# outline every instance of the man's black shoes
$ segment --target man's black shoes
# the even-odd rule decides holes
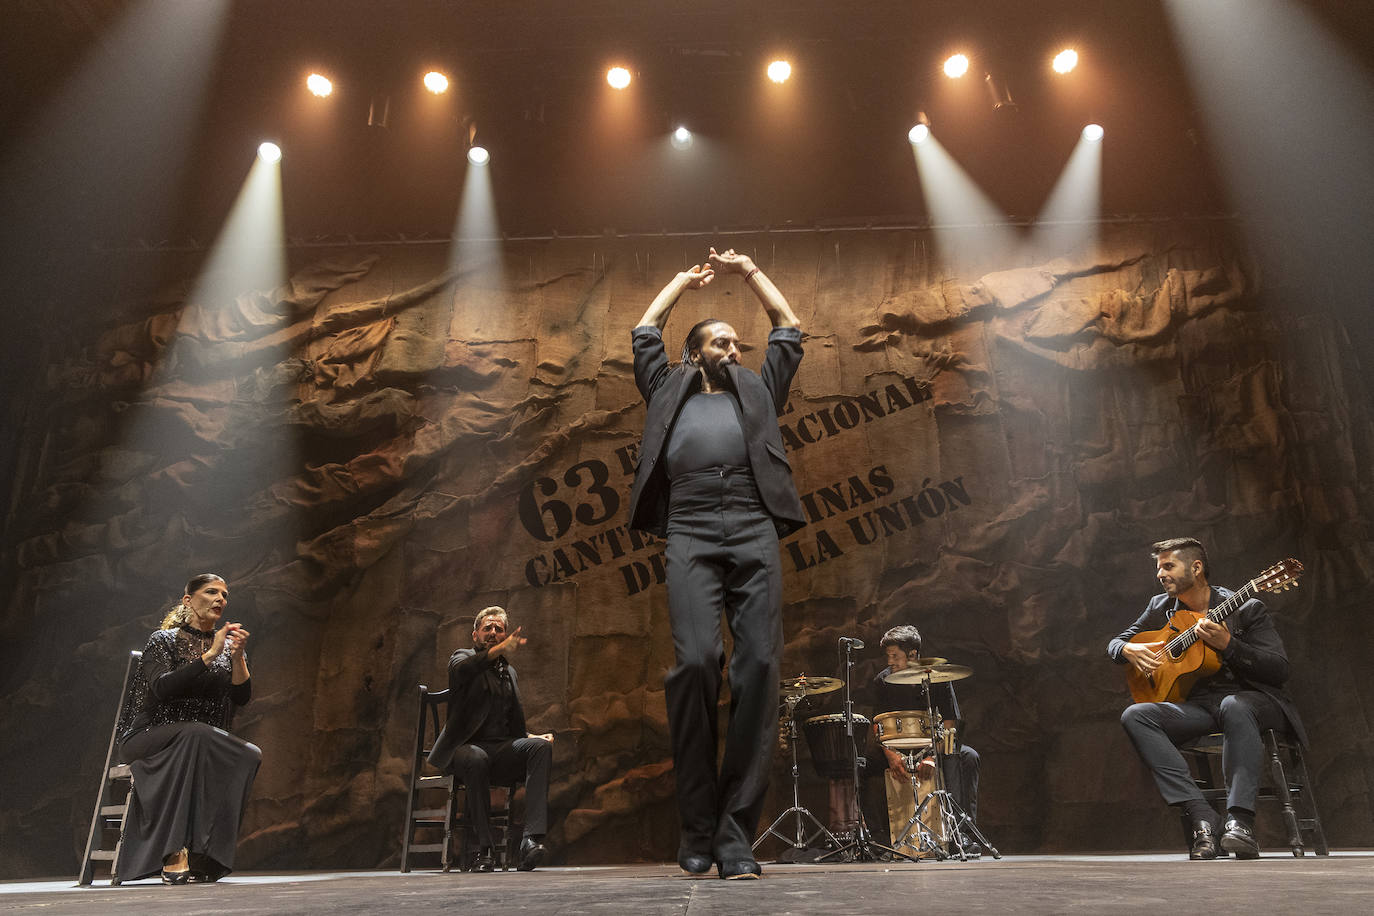
[[[545,845],[532,837],[527,836],[522,839],[519,852],[519,859],[517,870],[523,872],[533,870],[544,861],[548,850]]]
[[[489,847],[483,847],[472,864],[472,872],[490,873],[495,871],[495,861],[493,850]]]
[[[1259,859],[1260,853],[1259,845],[1251,829],[1233,817],[1227,819],[1221,841],[1221,845],[1223,849],[1235,855],[1238,860]]]
[[[678,864],[687,873],[693,875],[702,875],[708,873],[714,863],[710,855],[695,853],[685,853],[678,856]]]
[[[1216,860],[1218,852],[1213,824],[1208,820],[1198,820],[1193,823],[1190,836],[1190,849],[1189,856],[1190,860]]]
[[[718,867],[718,871],[720,878],[727,880],[754,879],[761,878],[761,869],[756,860],[750,859],[729,862],[721,862]]]

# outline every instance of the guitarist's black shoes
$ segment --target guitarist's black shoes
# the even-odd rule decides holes
[[[1221,846],[1226,850],[1234,854],[1238,860],[1259,859],[1260,853],[1259,846],[1251,829],[1233,817],[1226,820],[1225,830],[1221,839]]]
[[[1218,852],[1215,837],[1215,828],[1209,820],[1198,820],[1192,825],[1190,851],[1189,856],[1190,860],[1212,860],[1217,858]]]

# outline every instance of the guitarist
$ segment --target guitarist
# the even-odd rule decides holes
[[[1285,648],[1262,602],[1251,597],[1222,624],[1202,617],[1194,626],[1202,643],[1220,656],[1220,669],[1197,682],[1182,702],[1135,703],[1122,713],[1121,722],[1167,803],[1179,809],[1190,827],[1190,859],[1215,859],[1218,854],[1214,813],[1204,800],[1177,745],[1220,730],[1223,735],[1223,769],[1228,788],[1228,815],[1220,835],[1220,847],[1242,859],[1258,858],[1260,849],[1254,835],[1254,810],[1263,755],[1262,729],[1287,730],[1305,746],[1307,737],[1292,701],[1283,689],[1289,669]],[[1108,654],[1113,661],[1130,665],[1142,675],[1155,675],[1169,659],[1155,656],[1165,641],[1130,642],[1139,633],[1162,629],[1171,636],[1170,621],[1176,610],[1204,613],[1233,593],[1208,584],[1208,562],[1203,544],[1192,538],[1176,538],[1157,542],[1151,547],[1163,593],[1155,596],[1133,624],[1109,643]]]

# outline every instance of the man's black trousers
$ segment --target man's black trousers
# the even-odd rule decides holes
[[[490,786],[523,780],[525,786],[524,835],[544,835],[547,831],[547,798],[552,755],[552,743],[542,738],[523,737],[504,741],[462,745],[455,750],[452,765],[453,772],[464,784],[467,816],[477,832],[479,846],[485,848],[493,846],[489,823]]]
[[[676,663],[664,681],[682,829],[679,854],[705,854],[722,863],[752,859],[752,843],[761,815],[777,735],[780,672],[782,584],[777,533],[747,468],[717,467],[678,476],[672,482],[666,553],[669,604]],[[717,774],[717,722],[724,656],[721,622],[722,611],[732,633],[733,649],[729,664],[731,704],[723,761]]]
[[[1201,690],[1182,703],[1139,703],[1126,708],[1121,717],[1122,724],[1143,761],[1150,770],[1166,803],[1176,805],[1203,798],[1177,745],[1219,730],[1223,733],[1223,771],[1228,787],[1228,807],[1254,812],[1263,758],[1261,731],[1265,729],[1285,729],[1286,721],[1282,709],[1272,698],[1259,691],[1245,690],[1230,694]]]

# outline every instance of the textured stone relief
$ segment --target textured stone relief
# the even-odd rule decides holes
[[[555,732],[554,847],[567,863],[672,859],[676,824],[661,681],[670,661],[661,542],[626,528],[626,503],[643,413],[631,372],[629,329],[672,271],[699,259],[712,238],[509,242],[500,267],[456,268],[423,246],[349,251],[300,265],[281,289],[243,292],[231,303],[116,303],[119,322],[75,338],[30,396],[24,455],[4,549],[17,585],[4,612],[4,636],[24,647],[1,700],[10,786],[0,819],[13,875],[74,870],[127,649],[137,648],[188,574],[214,569],[231,582],[230,614],[252,628],[255,699],[236,723],[266,754],[244,830],[243,867],[378,866],[398,861],[417,683],[442,686],[448,653],[468,641],[472,611],[499,602],[532,637],[518,664],[531,727]],[[903,621],[920,625],[931,652],[976,669],[957,689],[984,765],[982,827],[1005,852],[1176,846],[1175,830],[1115,724],[1127,692],[1102,649],[1153,593],[1148,543],[1186,532],[1210,543],[1219,583],[1234,585],[1286,554],[1311,570],[1300,591],[1271,601],[1294,661],[1293,690],[1313,730],[1320,796],[1333,843],[1369,843],[1368,737],[1341,724],[1370,708],[1358,658],[1371,563],[1370,418],[1355,361],[1341,328],[1295,304],[1262,306],[1257,282],[1219,228],[1114,226],[1097,255],[1004,266],[968,278],[935,275],[911,262],[912,232],[737,238],[785,291],[804,323],[806,354],[781,425],[810,525],[783,543],[787,672],[834,674],[836,637],[857,634],[870,644],[857,676],[872,676],[881,631]],[[757,366],[768,322],[744,287],[725,279],[681,301],[666,331],[670,353],[694,320],[709,314],[734,323]],[[807,803],[824,812],[824,787],[807,768]],[[789,803],[781,762],[769,819]]]

